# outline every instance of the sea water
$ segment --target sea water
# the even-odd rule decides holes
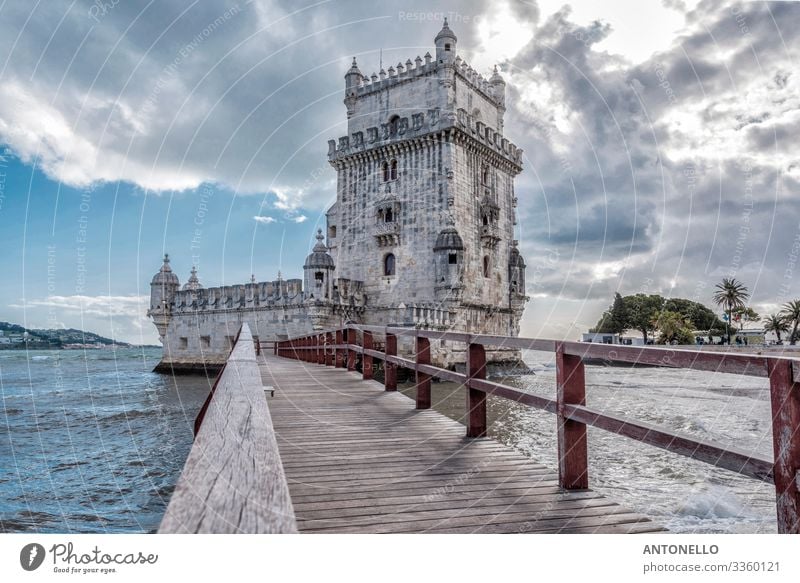
[[[157,349],[0,351],[0,532],[155,532],[191,446],[193,421],[209,390],[209,380],[203,377],[174,377],[151,373],[162,352]]]
[[[191,446],[193,421],[210,389],[211,380],[201,377],[160,375],[151,372],[161,355],[160,349],[126,349],[120,350],[0,351],[0,532],[152,532],[157,528]],[[589,428],[590,486],[632,510],[647,515],[674,532],[776,532],[774,487],[749,478],[596,429]],[[586,369],[587,401],[591,406],[770,457],[772,449],[768,380],[728,374],[649,368],[590,367]],[[556,428],[554,415],[491,396],[488,405],[489,435],[552,468],[556,468]],[[555,370],[552,354],[528,352],[524,360],[535,373],[506,380],[527,391],[555,398]],[[463,388],[450,383],[433,383],[433,407],[454,418],[463,419],[465,399]],[[413,385],[403,390],[412,395]]]
[[[695,533],[732,532],[743,533],[776,532],[775,490],[772,485],[597,429],[589,427],[588,435],[590,487],[615,500],[631,510],[648,516],[673,532]],[[586,366],[587,405],[701,439],[714,441],[772,459],[771,416],[768,379],[763,378],[675,369]],[[487,406],[488,436],[513,447],[552,469],[557,468],[556,420],[554,415],[503,399],[490,397]],[[524,360],[534,373],[505,379],[506,383],[555,400],[555,364],[552,354],[531,351],[524,354]],[[452,383],[434,383],[432,393],[433,408],[463,422],[465,403],[464,389]],[[413,396],[413,387],[409,386],[403,391]]]

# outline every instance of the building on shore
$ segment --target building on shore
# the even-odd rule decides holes
[[[326,232],[318,231],[316,244],[304,263],[302,279],[286,279],[204,289],[194,269],[183,288],[167,257],[152,281],[149,315],[157,327],[164,349],[160,370],[194,370],[223,363],[240,324],[246,321],[259,341],[279,340],[352,322],[373,325],[400,325],[516,336],[525,304],[525,263],[515,238],[516,210],[515,176],[522,171],[522,151],[505,137],[506,84],[496,69],[488,79],[479,74],[457,54],[457,38],[446,22],[435,38],[434,56],[429,53],[366,76],[354,60],[345,75],[345,103],[349,133],[328,143],[328,161],[337,173],[336,201],[327,212]],[[464,346],[441,343],[432,346],[433,362],[450,367],[465,360]],[[519,351],[498,349],[487,354],[491,362],[519,362]]]

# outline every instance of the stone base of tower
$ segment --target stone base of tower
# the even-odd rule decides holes
[[[217,375],[223,368],[225,361],[214,360],[212,361],[199,361],[192,359],[184,361],[176,361],[162,360],[154,367],[153,372],[162,374],[181,375],[203,375],[211,377]]]

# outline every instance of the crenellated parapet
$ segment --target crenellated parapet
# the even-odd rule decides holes
[[[335,167],[352,156],[359,160],[363,155],[379,159],[392,150],[425,147],[431,139],[450,139],[462,141],[474,141],[472,146],[488,155],[511,164],[518,174],[522,169],[523,151],[494,128],[479,120],[461,107],[454,112],[442,112],[438,107],[425,111],[415,112],[408,116],[402,117],[396,116],[396,120],[383,124],[379,127],[369,127],[366,132],[357,131],[350,135],[328,141],[328,161]]]

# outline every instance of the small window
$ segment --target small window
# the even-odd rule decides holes
[[[445,46],[445,51],[449,52],[450,50],[451,52],[451,45],[448,43],[446,43]]]
[[[487,215],[483,215],[482,220],[484,226],[488,226],[489,224],[489,219]]]
[[[331,238],[336,238],[336,232],[337,230],[335,225],[333,225],[328,227],[328,237]]]
[[[389,130],[390,136],[396,136],[398,132],[399,122],[400,116],[396,115],[390,118],[389,123]]]
[[[490,260],[489,256],[484,256],[483,259],[483,277],[485,278],[489,278],[490,274]]]
[[[211,344],[211,337],[207,335],[205,335],[200,337],[201,344],[201,348],[210,348]]]
[[[384,259],[384,276],[395,276],[395,256],[392,254],[387,254]]]
[[[397,178],[397,174],[398,164],[396,159],[391,160],[390,175],[391,180],[396,180]]]
[[[385,212],[384,217],[384,222],[389,223],[393,222],[394,220],[393,213],[391,208],[387,208]]]
[[[457,264],[458,262],[458,258],[456,253],[449,253],[448,258],[448,264],[453,265]]]
[[[482,181],[484,185],[488,185],[489,183],[489,170],[487,166],[484,166],[482,170]]]
[[[187,349],[188,347],[188,338],[186,337],[180,337],[179,340],[179,345],[181,349]]]
[[[388,162],[384,162],[382,166],[383,181],[387,183],[390,179],[390,175],[389,166]]]
[[[315,272],[315,279],[317,283],[322,283],[324,279],[324,274],[322,271],[319,271]]]

